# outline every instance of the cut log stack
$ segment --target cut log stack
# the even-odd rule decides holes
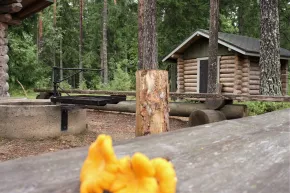
[[[20,21],[14,18],[13,18],[11,14],[19,12],[22,8],[22,0],[0,0],[0,97],[5,97],[9,96],[9,86],[8,82],[7,82],[9,78],[8,71],[8,63],[9,59],[8,52],[8,40],[7,36],[8,30],[8,25],[13,25],[22,23]]]
[[[282,89],[282,93],[283,95],[287,95],[288,85],[288,66],[287,62],[281,62],[281,75]]]
[[[222,93],[233,93],[234,89],[235,81],[235,73],[236,69],[235,60],[235,56],[222,56],[220,59],[220,76],[219,81],[222,85]]]
[[[177,93],[184,93],[184,62],[182,58],[178,58],[177,63]]]
[[[260,90],[260,70],[259,63],[254,61],[251,61],[250,65],[249,84],[249,94],[252,95],[259,95],[260,93],[259,88]]]
[[[196,93],[197,91],[197,59],[190,59],[188,60],[184,60],[184,89],[186,93]]]
[[[241,94],[245,94],[245,95],[249,94],[249,81],[250,65],[250,60],[247,58],[242,58],[244,59],[240,60],[242,68],[242,75],[241,84],[242,82],[241,88],[242,86],[241,90]]]
[[[234,89],[233,93],[236,94],[242,94],[242,83],[243,71],[242,73],[243,67],[243,59],[237,55],[235,57],[235,76]]]
[[[7,23],[5,24],[12,25],[18,25],[22,22],[20,20],[13,18],[11,14],[19,12],[22,8],[23,7],[21,3],[22,3],[22,0],[0,0],[0,22]]]

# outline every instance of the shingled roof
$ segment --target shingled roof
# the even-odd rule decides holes
[[[255,38],[239,35],[220,32],[218,34],[218,43],[244,55],[253,56],[258,56],[260,55],[259,50],[260,52],[260,40]],[[164,62],[169,59],[170,59],[172,55],[177,54],[182,54],[184,51],[186,49],[198,38],[202,37],[209,38],[209,30],[199,29],[196,31],[188,38],[181,44],[176,48],[162,60]],[[280,50],[280,58],[290,60],[290,51],[286,49],[282,48]]]
[[[21,24],[21,21],[30,16],[44,9],[52,4],[53,4],[53,0],[0,0],[0,22],[5,23],[9,25],[17,25]]]

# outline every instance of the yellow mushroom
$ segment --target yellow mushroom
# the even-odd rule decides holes
[[[87,157],[81,169],[80,178],[81,185],[80,190],[81,193],[103,193],[103,191],[108,189],[114,181],[116,177],[116,173],[118,169],[118,161],[115,155],[112,145],[112,140],[110,136],[104,135],[99,135],[96,141],[91,144]]]
[[[158,193],[175,193],[176,191],[176,186],[177,180],[176,175],[173,164],[165,159],[161,158],[156,158],[151,160],[153,166],[155,170],[155,178],[157,179],[158,185]]]
[[[96,141],[90,145],[87,157],[81,169],[80,178],[81,185],[80,189],[80,193],[103,193],[107,192],[114,193],[175,193],[176,189],[176,175],[174,169],[173,164],[162,158],[156,158],[151,160],[141,153],[135,153],[131,158],[128,156],[118,160],[114,152],[111,137],[106,135],[99,135]]]
[[[157,193],[158,187],[157,181],[154,176],[155,172],[152,164],[148,158],[144,155],[140,153],[135,153],[130,161],[130,159],[128,156],[123,158],[119,161],[119,169],[115,181],[109,190],[112,193]]]

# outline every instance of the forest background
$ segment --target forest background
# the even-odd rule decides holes
[[[66,68],[79,68],[80,60],[84,68],[91,68],[98,69],[102,67],[102,53],[104,14],[107,14],[107,48],[108,84],[103,84],[101,72],[85,72],[83,81],[79,84],[79,76],[75,76],[62,83],[62,88],[100,89],[109,90],[135,90],[135,74],[138,62],[138,2],[134,0],[103,0],[58,0],[56,6],[50,6],[41,13],[37,14],[23,21],[22,25],[11,27],[9,31],[9,76],[10,94],[16,96],[21,95],[22,91],[18,81],[22,83],[25,89],[32,93],[33,88],[52,88],[52,66],[62,66]],[[161,63],[162,58],[166,55],[197,29],[209,29],[209,1],[201,0],[157,0],[157,31],[159,68],[170,71],[171,63]],[[259,38],[260,34],[260,12],[258,0],[222,0],[220,4],[220,27],[219,31]],[[281,47],[285,48],[290,50],[290,0],[279,0],[280,35]],[[257,102],[255,103],[247,103],[252,114],[259,114],[286,107],[284,103],[267,103]],[[62,76],[67,77],[74,72],[64,71]],[[104,10],[104,2],[107,2],[107,13]],[[80,4],[83,4],[83,11],[80,13]],[[80,41],[82,46],[80,58]],[[82,25],[79,24],[82,18]]]

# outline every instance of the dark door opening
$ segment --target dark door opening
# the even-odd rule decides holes
[[[199,82],[199,93],[207,93],[207,89],[208,77],[208,60],[200,60]]]

